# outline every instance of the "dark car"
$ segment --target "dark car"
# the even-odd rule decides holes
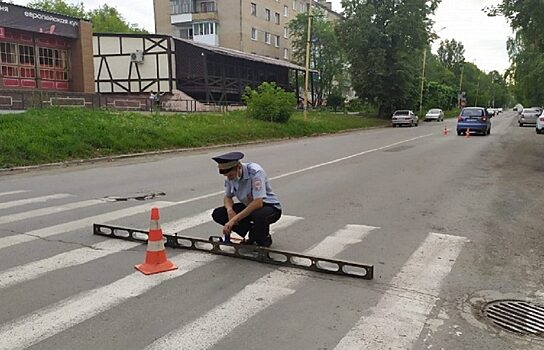
[[[460,135],[466,134],[468,132],[476,132],[480,133],[484,135],[489,135],[491,131],[491,116],[485,108],[481,107],[465,107],[461,112],[458,118],[457,125],[457,134]]]

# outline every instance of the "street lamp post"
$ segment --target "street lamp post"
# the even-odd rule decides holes
[[[425,47],[423,54],[422,72],[421,79],[420,94],[419,113],[421,116],[422,112],[422,108],[423,94],[425,77],[426,59],[426,57],[427,47]],[[442,27],[441,29],[436,32],[436,34],[437,34],[443,30],[447,28],[446,27]],[[431,39],[431,44],[433,40],[434,41],[435,40]]]
[[[306,46],[305,69],[305,79],[304,98],[303,111],[304,119],[305,124],[307,120],[308,96],[309,72],[310,53],[311,37],[311,9],[313,0],[309,0],[308,7],[307,5],[308,13],[307,36]]]

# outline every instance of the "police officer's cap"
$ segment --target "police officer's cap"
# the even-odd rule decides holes
[[[232,152],[211,158],[218,163],[219,173],[224,174],[228,173],[231,169],[238,165],[239,160],[243,158],[244,154],[240,152]]]

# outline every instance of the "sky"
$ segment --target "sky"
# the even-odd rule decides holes
[[[506,39],[513,34],[509,25],[503,17],[489,17],[481,10],[486,6],[498,4],[501,0],[442,0],[433,18],[435,22],[434,29],[440,37],[433,44],[432,48],[435,54],[441,40],[454,39],[462,43],[465,49],[465,61],[474,63],[482,70],[486,72],[496,70],[502,73],[510,66],[506,48]],[[127,22],[134,23],[154,34],[153,0],[107,0],[108,5],[117,8]],[[91,10],[103,5],[105,0],[65,0],[75,4],[83,2],[86,10]],[[332,6],[334,11],[341,11],[340,0],[332,0]],[[13,0],[14,4],[26,5],[30,0]]]

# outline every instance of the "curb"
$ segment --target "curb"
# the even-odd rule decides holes
[[[144,152],[118,155],[83,159],[72,160],[61,162],[49,163],[25,166],[6,168],[0,168],[0,176],[29,172],[33,170],[42,170],[52,168],[66,168],[72,166],[103,162],[112,162],[117,160],[137,158],[158,155],[163,155],[196,151],[210,150],[228,147],[269,143],[286,141],[287,140],[300,139],[333,135],[349,133],[353,132],[383,128],[388,126],[375,126],[371,127],[358,129],[348,129],[333,133],[322,133],[299,137],[288,137],[276,139],[260,140],[237,143],[216,145],[188,148],[183,148]]]

